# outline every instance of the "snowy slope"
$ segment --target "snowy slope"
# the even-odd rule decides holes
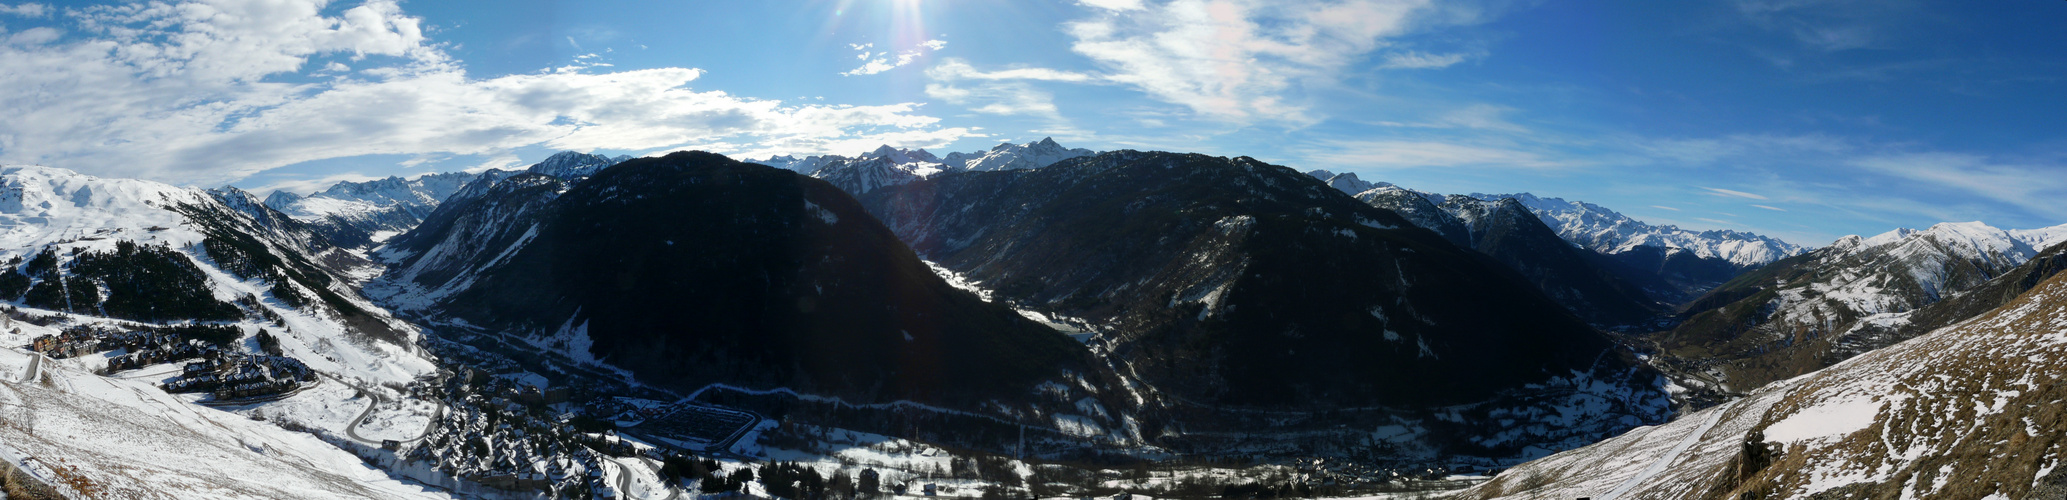
[[[0,166],[0,261],[28,260],[47,251],[58,258],[58,267],[67,268],[82,254],[111,252],[122,242],[169,248],[197,268],[215,300],[233,304],[243,297],[256,297],[263,312],[241,305],[245,319],[229,322],[243,326],[248,334],[265,327],[277,333],[285,350],[318,371],[371,382],[406,382],[435,369],[411,343],[418,333],[359,296],[344,280],[301,250],[312,236],[267,226],[204,191],[132,179],[105,179],[55,168],[32,166]],[[250,252],[264,252],[304,279],[271,281],[257,276],[241,278],[218,263],[202,243],[210,241],[244,240]],[[45,310],[75,324],[109,322],[89,304],[77,304],[78,315]],[[279,298],[282,293],[320,299],[297,306]],[[28,343],[24,336],[0,332],[0,339],[15,347]],[[13,305],[27,311],[39,311],[18,299]]]
[[[74,498],[174,499],[179,498],[269,499],[288,498],[449,498],[441,493],[391,479],[384,472],[365,466],[358,457],[306,433],[294,432],[227,412],[191,405],[152,386],[149,381],[102,377],[9,348],[0,350],[0,458],[15,464]]]
[[[1666,425],[1637,429],[1619,437],[1516,467],[1453,498],[1802,498],[1820,494],[1849,498],[2059,498],[2067,489],[2067,436],[2057,431],[2067,425],[2058,406],[2067,389],[2057,381],[2067,377],[2067,277],[2055,276],[2011,303],[1972,320],[1846,361],[1823,371],[1769,385],[1736,402],[1688,415]]]

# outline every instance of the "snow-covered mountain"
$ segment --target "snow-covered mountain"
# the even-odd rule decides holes
[[[613,158],[564,150],[520,172],[492,169],[478,173],[456,172],[429,174],[407,179],[398,177],[359,182],[340,182],[322,191],[305,196],[278,190],[264,199],[267,206],[313,226],[339,244],[354,249],[368,248],[416,226],[441,203],[468,185],[482,179],[499,179],[520,173],[533,173],[568,179],[586,178],[600,169],[629,158],[625,156]]]
[[[1063,160],[1095,154],[1092,150],[1080,148],[1071,149],[1063,147],[1051,138],[1043,139],[1021,145],[1002,143],[989,150],[967,153],[951,153],[940,161],[953,170],[981,171],[1012,170],[1041,168]]]
[[[630,159],[627,154],[612,158],[593,154],[587,154],[571,151],[561,151],[528,168],[522,172],[545,175],[569,180],[589,177],[602,168]]]
[[[1693,298],[1747,270],[1806,251],[1806,248],[1752,233],[1727,230],[1691,231],[1668,225],[1656,226],[1638,221],[1598,205],[1555,198],[1541,198],[1529,193],[1505,194],[1474,193],[1466,196],[1486,202],[1512,198],[1526,207],[1567,242],[1613,258],[1608,270],[1639,284],[1663,301],[1676,302]],[[1366,201],[1383,198],[1394,201],[1387,208],[1412,209],[1402,196],[1410,193],[1426,198],[1430,205],[1444,205],[1446,195],[1409,190],[1389,183],[1363,181],[1351,173],[1338,174],[1322,169],[1306,173]],[[1443,223],[1426,215],[1408,215],[1419,223]]]
[[[888,186],[897,185],[947,172],[1012,170],[1041,168],[1063,160],[1095,154],[1090,149],[1066,149],[1049,137],[1025,144],[1003,143],[989,150],[967,153],[951,153],[943,158],[924,150],[900,149],[885,145],[867,153],[851,157],[836,155],[811,156],[800,159],[789,155],[778,155],[766,159],[746,161],[799,172],[829,181],[849,192],[858,195]]]
[[[2061,400],[2067,396],[2067,327],[2067,276],[2054,275],[2005,305],[1970,320],[1844,362],[1818,372],[1765,386],[1734,402],[1688,415],[1663,426],[1641,428],[1610,440],[1515,467],[1454,498],[1570,499],[1701,498],[2067,498],[2067,451],[2063,451]]]
[[[0,166],[0,263],[0,409],[0,458],[79,498],[167,498],[193,496],[232,498],[357,498],[421,496],[422,491],[365,469],[357,457],[312,436],[342,436],[367,395],[401,397],[396,388],[437,371],[434,362],[417,346],[421,333],[360,296],[347,273],[362,271],[364,263],[299,222],[265,206],[243,191],[187,189],[141,180],[99,178],[53,167]],[[232,393],[184,390],[168,395],[188,361],[257,359],[273,366],[185,380],[249,391],[251,381],[289,385],[291,391],[237,405],[241,415],[194,406]]]
[[[1312,170],[1306,174],[1322,180],[1330,186],[1349,194],[1355,195],[1374,189],[1385,187],[1393,187],[1393,184],[1382,182],[1375,183],[1362,180],[1354,173],[1343,173],[1339,174],[1326,170]]]
[[[306,253],[305,247],[326,247],[321,237],[273,212],[273,227],[237,208],[255,209],[247,199],[217,197],[242,192],[206,191],[132,179],[105,179],[56,168],[14,165],[0,168],[0,261],[12,262],[0,275],[0,298],[27,310],[49,312],[61,321],[82,324],[117,322],[163,324],[197,320],[238,325],[248,337],[262,327],[275,332],[286,352],[321,372],[380,382],[406,382],[433,368],[412,345],[418,333],[360,296],[344,273],[357,269],[334,265],[340,259]],[[124,274],[125,269],[150,269],[160,279],[145,279]],[[1,345],[24,346],[28,339],[9,337]],[[109,258],[112,265],[92,265]],[[46,287],[63,291],[45,294]]]
[[[1515,199],[1484,200],[1456,194],[1441,199],[1441,204],[1432,203],[1434,196],[1390,186],[1367,189],[1355,195],[1360,201],[1398,213],[1419,227],[1430,229],[1453,243],[1490,256],[1523,275],[1547,295],[1592,324],[1618,329],[1636,328],[1657,318],[1666,308],[1658,304],[1671,296],[1647,290],[1646,283],[1633,281],[1606,269],[1610,264],[1605,257],[1574,246],[1564,240]],[[1354,180],[1353,174],[1342,174],[1329,179],[1334,188]]]
[[[1723,285],[1687,307],[1688,319],[1658,341],[1667,354],[1731,390],[1741,391],[1818,369],[1859,350],[1839,348],[1877,330],[1904,321],[1905,314],[1981,286],[2022,265],[2047,248],[2067,242],[2067,225],[2035,230],[2007,231],[1976,222],[1938,224],[1924,230],[1900,229],[1871,237],[1847,236],[1826,247],[1764,267]]]
[[[1529,193],[1501,194],[1474,193],[1468,196],[1489,200],[1515,198],[1557,229],[1562,237],[1583,247],[1607,254],[1626,253],[1641,247],[1658,247],[1688,252],[1700,258],[1725,260],[1741,269],[1749,269],[1805,252],[1808,248],[1752,233],[1729,230],[1692,231],[1669,225],[1650,225],[1595,204],[1556,198],[1541,198]]]

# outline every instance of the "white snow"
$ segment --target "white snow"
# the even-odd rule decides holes
[[[18,379],[35,356],[11,349],[0,349],[0,412],[14,412],[0,422],[0,455],[46,479],[60,476],[53,464],[96,485],[104,498],[449,498],[442,493],[392,479],[350,454],[307,433],[292,432],[234,414],[188,404],[141,381],[107,378],[44,363],[35,382]]]
[[[1821,402],[1815,406],[1797,413],[1768,427],[1765,431],[1765,436],[1768,441],[1792,443],[1801,441],[1842,437],[1869,427],[1884,404],[1869,397],[1852,397]]]

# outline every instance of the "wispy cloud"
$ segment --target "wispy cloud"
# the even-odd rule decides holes
[[[858,150],[886,141],[915,145],[942,144],[978,134],[969,128],[943,127],[916,103],[873,105],[795,104],[690,88],[704,72],[686,67],[604,72],[590,63],[486,79],[474,78],[444,52],[445,45],[426,36],[420,19],[405,14],[394,0],[374,0],[327,15],[320,0],[298,0],[261,5],[229,1],[101,6],[52,12],[70,34],[52,43],[0,46],[0,116],[0,159],[68,167],[97,174],[215,185],[275,167],[316,160],[378,154],[496,155],[524,145],[576,149],[654,150],[692,144],[728,144],[801,153]],[[332,72],[312,84],[278,76]]]
[[[1870,171],[1960,191],[2010,204],[2035,214],[2057,218],[2067,218],[2067,206],[2059,203],[2067,193],[2067,165],[2013,162],[2003,162],[1983,155],[1937,152],[1886,154],[1853,159],[1850,164]]]
[[[1655,208],[1660,209],[1677,212],[1681,211],[1681,209],[1667,206],[1657,205],[1650,205],[1651,208]]]
[[[1759,200],[1768,200],[1769,198],[1765,196],[1757,194],[1740,191],[1726,189],[1707,187],[1699,187],[1702,189],[1707,190],[1711,196],[1735,197]]]
[[[1379,67],[1399,69],[1414,69],[1443,68],[1463,62],[1474,55],[1462,53],[1438,54],[1410,51],[1387,53]]]
[[[1425,0],[1192,0],[1161,2],[1128,2],[1101,0],[1088,3],[1102,8],[1095,17],[1065,24],[1065,32],[1075,39],[1071,49],[1093,60],[1108,73],[1110,80],[1139,90],[1154,98],[1187,107],[1201,115],[1221,120],[1243,122],[1262,120],[1309,124],[1317,119],[1295,90],[1336,80],[1344,68],[1422,25],[1471,22],[1474,12],[1444,10]],[[1464,59],[1452,56],[1402,52],[1395,55],[1402,67],[1431,68],[1451,65]]]
[[[849,44],[854,50],[861,51],[856,57],[863,61],[863,65],[853,70],[839,73],[843,76],[870,75],[884,72],[899,67],[909,65],[927,53],[940,50],[945,47],[947,42],[935,39],[921,42],[914,48],[892,54],[887,50],[882,52],[873,51],[873,44]]]
[[[1905,20],[1918,12],[1918,2],[1907,0],[1735,0],[1733,4],[1739,13],[1754,26],[1790,37],[1795,42],[1806,48],[1822,52],[1833,52],[1874,47],[1885,43]]]
[[[1751,206],[1767,210],[1783,212],[1787,212],[1788,210],[1776,207],[1765,205],[1757,204],[1753,204],[1749,206]]]
[[[1429,140],[1349,140],[1324,142],[1303,158],[1313,165],[1330,165],[1339,168],[1353,167],[1392,168],[1482,166],[1526,168],[1551,168],[1571,166],[1570,162],[1549,158],[1535,152],[1498,146]]]

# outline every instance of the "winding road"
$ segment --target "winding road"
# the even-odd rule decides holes
[[[371,401],[368,406],[357,415],[348,425],[345,430],[346,435],[351,439],[376,446],[383,445],[381,440],[368,439],[358,434],[358,429],[365,419],[382,403],[387,401],[376,392],[359,389],[361,393],[366,395]],[[432,403],[436,406],[424,428],[417,436],[407,439],[397,441],[403,443],[415,442],[424,439],[446,410],[445,405],[433,399]]]

